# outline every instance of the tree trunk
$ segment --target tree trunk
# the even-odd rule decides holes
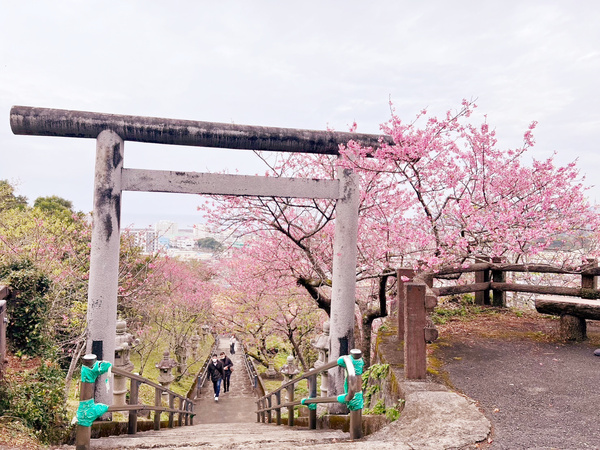
[[[310,369],[307,365],[299,347],[296,341],[293,336],[292,332],[288,333],[288,338],[293,347],[295,352],[302,367],[304,371],[308,371]]]

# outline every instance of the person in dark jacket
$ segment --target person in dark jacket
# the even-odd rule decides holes
[[[213,383],[214,393],[214,398],[217,403],[218,401],[221,384],[224,377],[223,363],[218,359],[217,354],[213,354],[213,355],[207,369],[208,375]]]
[[[229,392],[230,388],[230,380],[233,363],[230,358],[226,356],[225,352],[221,352],[220,356],[220,360],[223,365],[224,375],[224,379],[223,383],[224,393]]]

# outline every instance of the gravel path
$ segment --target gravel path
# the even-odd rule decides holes
[[[466,343],[455,343],[440,350],[440,354],[445,363],[445,369],[454,388],[477,401],[493,426],[491,449],[600,449],[600,399],[598,393],[600,382],[600,358],[593,355],[594,347],[587,343],[559,344],[542,343],[526,340],[500,340],[480,338]]]

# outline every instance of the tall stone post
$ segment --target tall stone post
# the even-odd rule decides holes
[[[337,201],[336,207],[335,234],[333,250],[333,265],[331,311],[330,316],[330,338],[329,361],[336,361],[340,356],[349,354],[349,350],[354,347],[354,331],[357,245],[358,214],[360,195],[357,176],[349,169],[339,168],[337,175],[340,181],[341,197]],[[345,374],[343,368],[337,367],[329,370],[329,377],[328,396],[334,396],[341,395],[344,391],[344,382]],[[341,404],[329,404],[330,413],[337,414],[346,412],[345,406]]]
[[[96,355],[99,360],[104,360],[114,363],[117,310],[118,269],[119,263],[121,194],[121,173],[123,165],[124,145],[123,141],[114,131],[106,130],[100,133],[97,138],[92,232],[88,297],[88,330],[87,353]],[[110,390],[96,388],[95,399],[96,403],[112,404],[112,385]],[[104,386],[107,374],[102,374],[97,381]]]

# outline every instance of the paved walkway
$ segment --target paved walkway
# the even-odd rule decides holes
[[[234,369],[231,376],[230,391],[224,394],[222,385],[218,403],[214,401],[214,395],[213,386],[211,380],[206,380],[200,391],[200,395],[196,402],[195,409],[197,413],[194,419],[194,423],[203,424],[226,423],[256,423],[256,410],[255,394],[246,370],[241,351],[230,356],[229,349],[229,339],[222,335],[218,349],[218,355],[223,351],[233,361]]]

